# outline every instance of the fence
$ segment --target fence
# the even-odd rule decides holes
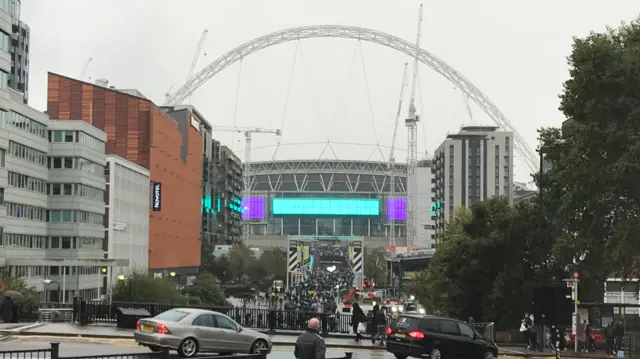
[[[226,314],[244,327],[259,329],[267,329],[272,332],[279,331],[294,331],[305,330],[307,321],[312,318],[320,318],[322,327],[322,333],[343,334],[352,333],[352,318],[350,313],[324,313],[293,311],[272,309],[202,306],[190,306],[194,308],[212,310]],[[87,316],[92,323],[116,323],[118,316],[118,308],[134,308],[147,310],[152,317],[168,310],[175,309],[176,305],[153,303],[140,303],[91,301],[84,304]],[[494,323],[476,323],[472,325],[486,338],[495,341],[495,328]],[[81,301],[75,300],[73,306],[73,320],[78,321],[81,305]],[[372,318],[369,318],[369,325],[368,332],[373,332],[372,323]],[[387,326],[390,326],[394,319],[389,316]]]
[[[60,356],[60,343],[50,343],[50,347],[45,349],[26,350],[0,351],[0,359],[169,359],[169,349],[163,347],[161,351],[151,352],[143,352],[124,354],[89,355],[85,356]],[[198,356],[197,359],[266,359],[267,355],[266,351],[258,354],[248,354],[220,356]],[[352,352],[345,352],[345,356],[340,358],[330,358],[333,359],[352,359]]]

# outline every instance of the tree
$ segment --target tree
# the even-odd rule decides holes
[[[232,280],[237,284],[247,284],[249,280],[250,269],[255,268],[256,257],[251,249],[243,245],[235,245],[228,254],[229,262],[229,268]]]
[[[112,289],[112,295],[113,301],[130,302],[154,303],[181,304],[184,300],[177,288],[177,284],[172,278],[156,278],[151,274],[139,271],[134,271],[123,279],[116,282]]]
[[[364,273],[365,277],[369,279],[373,279],[374,283],[378,286],[384,286],[388,282],[387,271],[386,250],[383,248],[379,248],[371,249],[365,248],[364,259]]]
[[[6,292],[10,291],[17,292],[21,294],[21,298],[14,298],[14,301],[20,306],[28,306],[32,305],[36,306],[40,302],[40,298],[38,293],[36,289],[32,287],[28,287],[24,279],[20,278],[13,277],[7,275],[0,277],[0,298],[4,298]]]
[[[640,275],[640,242],[636,239],[640,224],[640,187],[636,184],[640,175],[640,25],[638,20],[603,33],[592,33],[584,38],[576,38],[569,58],[570,78],[564,84],[560,109],[569,120],[562,130],[556,128],[544,129],[540,132],[541,146],[553,167],[543,178],[545,212],[548,219],[554,221],[559,228],[554,254],[558,261],[567,263],[567,271],[579,271],[581,278],[581,299],[601,299],[602,281],[608,275],[627,277]]]
[[[534,204],[521,204],[512,208],[503,197],[495,197],[486,201],[474,203],[469,209],[459,208],[445,230],[442,242],[431,261],[427,270],[419,274],[411,285],[411,292],[432,311],[458,318],[465,319],[472,317],[477,320],[494,321],[500,325],[511,326],[514,318],[519,317],[523,311],[530,310],[533,288],[540,283],[546,283],[559,280],[559,276],[555,262],[548,260],[551,246],[539,244],[540,232],[535,218],[539,212]]]
[[[187,286],[183,289],[183,293],[190,304],[195,305],[228,306],[230,306],[226,299],[225,293],[220,287],[215,276],[207,273],[198,276],[192,285]]]
[[[276,247],[264,250],[260,257],[253,262],[253,268],[250,276],[254,284],[264,290],[270,288],[274,280],[286,281],[287,263],[286,253],[280,247]]]
[[[210,263],[206,271],[210,273],[220,280],[223,283],[227,283],[231,281],[233,277],[230,268],[231,267],[229,259],[227,255],[223,255],[214,258]]]

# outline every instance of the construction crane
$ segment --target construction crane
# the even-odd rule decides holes
[[[421,51],[420,45],[423,16],[423,5],[421,4],[419,10],[418,26],[413,69],[412,86],[409,105],[409,112],[405,124],[408,130],[408,144],[407,175],[408,185],[406,190],[407,196],[407,246],[412,248],[415,244],[416,236],[417,191],[417,180],[416,176],[417,160],[417,124],[421,118],[416,114],[415,99],[418,73],[419,55]]]
[[[80,80],[84,81],[84,78],[87,71],[92,61],[92,57],[89,57],[87,61],[85,63],[82,69],[80,76],[79,75]]]
[[[281,136],[281,129],[265,129],[257,127],[218,126],[212,126],[213,131],[244,133],[245,139],[245,147],[244,178],[244,185],[243,198],[250,198],[251,194],[251,183],[250,166],[252,142],[252,134],[256,133],[267,134],[274,134],[277,136]],[[250,245],[248,242],[250,227],[249,218],[245,218],[243,224],[243,241],[246,246]]]
[[[395,183],[396,171],[396,165],[394,152],[395,150],[398,128],[404,96],[404,91],[407,85],[408,63],[405,63],[400,94],[395,122],[393,135],[388,164],[387,167],[388,174],[390,181],[390,192],[389,197],[394,199],[396,187]],[[396,216],[392,216],[391,220],[391,224],[389,232],[389,247],[396,247],[395,238],[395,220]]]

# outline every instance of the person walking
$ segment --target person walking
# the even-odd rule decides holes
[[[318,333],[320,326],[320,320],[317,318],[311,318],[308,323],[307,330],[298,337],[295,344],[294,355],[296,359],[325,359],[326,347],[324,340]]]
[[[375,311],[373,319],[376,330],[372,339],[372,344],[375,344],[375,340],[379,340],[380,347],[384,345],[384,340],[386,336],[386,328],[387,324],[386,311],[386,307],[384,306]],[[375,306],[374,309],[375,310]]]
[[[13,322],[14,312],[17,312],[17,307],[10,296],[6,296],[4,300],[0,304],[0,318],[1,316],[4,323],[9,323]]]
[[[358,342],[362,339],[362,335],[359,332],[359,327],[360,323],[366,323],[367,318],[363,311],[359,305],[358,303],[354,303],[352,307],[352,328],[356,336],[355,341]]]
[[[613,321],[610,321],[605,330],[606,348],[606,354],[609,358],[610,357],[614,355],[614,340],[615,338],[613,326]]]

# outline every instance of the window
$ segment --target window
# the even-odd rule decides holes
[[[7,216],[17,218],[28,220],[41,221],[43,222],[46,221],[46,209],[37,207],[14,203],[5,203],[6,210]]]
[[[4,203],[4,188],[0,188],[0,205],[3,205]]]
[[[63,140],[63,131],[49,131],[52,133],[52,137],[50,140],[50,142],[62,142]]]
[[[73,142],[74,140],[74,133],[71,131],[64,131],[64,142]]]
[[[0,89],[6,89],[8,85],[9,75],[9,74],[4,71],[0,70]]]
[[[434,320],[430,319],[432,320],[423,320],[422,323],[422,330],[428,332],[433,332],[438,333],[439,331],[439,327],[438,320]],[[435,239],[435,235],[432,235],[432,238]]]
[[[105,151],[105,143],[92,136],[80,131],[76,131],[76,142],[77,142],[97,151],[104,153]]]
[[[5,166],[5,149],[1,149],[0,147],[0,168],[4,168]]]
[[[176,310],[170,310],[160,314],[155,317],[154,318],[154,319],[163,321],[172,322],[178,322],[185,318],[188,314],[187,312]]]
[[[440,323],[440,332],[444,334],[457,335],[461,334],[460,333],[457,323],[453,321],[449,320],[441,320]]]
[[[1,110],[0,111],[0,128],[6,128],[7,120],[7,111]]]
[[[6,12],[9,12],[10,10],[11,0],[0,0],[0,10],[2,10]]]
[[[45,167],[47,166],[47,155],[46,153],[32,148],[9,140],[8,154],[20,158],[28,162],[32,162]]]
[[[63,184],[63,195],[72,195],[72,184]]]
[[[462,335],[470,338],[474,338],[475,334],[474,330],[468,325],[463,323],[458,323],[459,328],[460,332]]]
[[[72,247],[73,237],[62,237],[62,242],[61,240],[62,247],[60,248],[65,249],[72,249]]]
[[[63,168],[66,169],[72,169],[74,168],[73,163],[73,158],[71,157],[64,157],[63,160]]]
[[[219,315],[215,315],[215,317],[217,324],[217,328],[232,330],[236,331],[238,329],[238,325],[230,319],[226,317]]]
[[[10,47],[11,37],[5,33],[1,31],[0,32],[0,50],[5,51],[3,52],[8,52],[10,51]]]
[[[12,125],[26,132],[28,132],[42,138],[47,138],[47,126],[44,124],[27,117],[17,112],[11,111],[8,115],[7,122]]]
[[[195,319],[192,323],[193,326],[211,327],[211,328],[215,327],[213,315],[207,314],[203,315],[201,315]]]
[[[30,191],[43,194],[47,194],[47,188],[46,181],[39,179],[34,178],[21,174],[13,172],[8,172],[8,182],[9,186],[27,190]]]

